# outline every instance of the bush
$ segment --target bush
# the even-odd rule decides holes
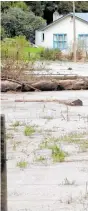
[[[45,24],[45,20],[42,18],[38,16],[35,16],[33,12],[29,11],[24,11],[23,9],[16,7],[12,8],[11,6],[6,12],[3,12],[1,17],[2,19],[1,23],[4,28],[6,32],[7,37],[13,37],[21,35],[25,35],[27,39],[31,41],[32,42],[34,42],[35,33],[35,29],[36,30],[40,27],[44,26]]]
[[[1,40],[4,40],[2,39],[6,38],[6,33],[4,28],[2,26],[0,29]]]
[[[41,59],[50,60],[61,60],[62,53],[61,52],[59,49],[42,49],[40,53],[40,57]]]
[[[15,60],[24,60],[24,61],[29,59],[29,57],[28,52],[25,52],[25,47],[30,47],[30,43],[26,40],[25,36],[17,36],[19,37],[12,38],[8,38],[4,39],[1,43],[1,54],[3,59],[9,58]]]

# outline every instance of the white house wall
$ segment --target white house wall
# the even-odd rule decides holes
[[[43,31],[36,31],[36,35],[35,38],[36,36],[35,43],[36,45],[41,46],[47,48],[53,48],[53,34],[67,34],[67,40],[69,48],[72,46],[73,36],[73,19],[70,17],[68,17],[64,19],[58,23],[55,23],[48,28],[47,28]],[[78,34],[88,34],[88,24],[85,22],[81,21],[77,19],[76,20],[76,38],[78,38]],[[44,41],[42,41],[42,33],[44,33]]]

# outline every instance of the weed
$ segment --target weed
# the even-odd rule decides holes
[[[83,152],[86,152],[88,149],[88,140],[84,140],[83,143],[80,143],[80,147]]]
[[[24,168],[26,168],[28,164],[28,162],[24,160],[22,161],[17,162],[17,167]]]
[[[40,157],[36,159],[36,161],[41,162],[46,160],[47,159],[42,156],[40,156]]]
[[[20,126],[20,122],[18,121],[14,122],[12,125],[13,127],[17,127]]]
[[[83,137],[83,134],[71,133],[70,135],[66,135],[59,138],[60,141],[70,143],[79,143],[80,142],[82,137]]]
[[[48,146],[48,141],[46,140],[40,144],[40,149],[46,149]]]
[[[40,149],[49,148],[52,146],[50,145],[59,141],[59,139],[58,138],[50,137],[46,139],[40,144]]]
[[[35,131],[34,127],[30,126],[25,126],[24,132],[25,136],[31,136]]]
[[[51,148],[52,152],[52,157],[54,162],[63,162],[65,160],[66,154],[64,151],[60,149],[57,145],[53,145]]]

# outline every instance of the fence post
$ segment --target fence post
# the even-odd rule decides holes
[[[1,211],[7,211],[7,172],[6,157],[6,141],[5,126],[5,116],[3,115],[1,115]]]

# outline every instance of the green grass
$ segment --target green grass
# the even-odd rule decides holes
[[[80,143],[80,147],[81,151],[85,152],[88,151],[88,140],[84,140],[82,141],[84,142]]]
[[[58,139],[52,137],[52,138],[45,139],[45,141],[43,141],[40,145],[40,150],[43,149],[50,149],[52,152],[52,156],[53,162],[63,162],[64,161],[66,156],[67,156],[67,153],[65,152],[61,149],[60,150],[60,146],[59,148],[56,143],[58,142]]]
[[[26,168],[28,164],[28,162],[24,160],[22,161],[17,162],[17,167],[24,168]]]
[[[47,159],[42,156],[40,156],[40,157],[36,159],[36,161],[41,162],[46,160]]]
[[[53,143],[57,143],[61,140],[59,138],[51,137],[50,137],[46,139],[40,144],[40,149],[49,148],[51,147]]]
[[[25,136],[31,136],[35,131],[34,127],[30,126],[25,126],[24,133]]]
[[[43,48],[39,47],[38,48],[32,47],[25,47],[24,50],[25,52],[34,53],[40,53]]]
[[[52,156],[53,162],[63,162],[64,161],[67,154],[68,153],[66,153],[56,145],[53,145],[51,148],[52,152]]]
[[[81,139],[83,136],[83,134],[71,133],[73,134],[70,134],[66,136],[61,137],[60,140],[64,142],[73,143],[79,143]]]

